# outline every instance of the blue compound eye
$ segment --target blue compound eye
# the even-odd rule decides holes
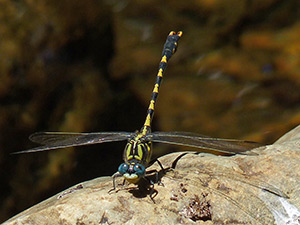
[[[124,175],[127,171],[129,167],[129,165],[125,163],[123,163],[119,166],[118,170],[121,175]]]
[[[145,173],[145,167],[144,166],[140,164],[136,164],[134,167],[134,170],[136,174],[140,177],[144,175]]]

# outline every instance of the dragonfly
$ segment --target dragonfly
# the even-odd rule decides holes
[[[69,147],[96,144],[108,142],[127,141],[123,154],[123,158],[124,162],[118,167],[118,171],[113,176],[113,187],[116,188],[115,183],[115,178],[123,176],[129,183],[137,184],[140,180],[146,176],[146,169],[151,161],[152,151],[153,153],[152,143],[163,143],[182,146],[191,147],[199,150],[204,149],[211,151],[229,154],[247,154],[246,152],[261,145],[255,142],[231,139],[212,138],[193,133],[183,132],[151,132],[151,126],[154,113],[155,105],[157,101],[159,90],[168,62],[177,49],[179,39],[182,37],[183,31],[176,32],[171,31],[168,36],[163,48],[162,56],[160,61],[157,75],[145,121],[140,131],[132,132],[99,132],[85,133],[63,132],[40,132],[34,133],[28,138],[33,142],[40,144],[42,146],[23,151],[15,152],[15,154],[37,152]],[[163,170],[162,165],[158,162]]]

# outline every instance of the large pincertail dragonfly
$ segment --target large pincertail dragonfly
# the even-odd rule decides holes
[[[182,32],[177,32],[171,31],[168,36],[164,46],[155,83],[147,113],[146,119],[143,126],[140,131],[132,132],[102,132],[84,133],[62,132],[39,132],[32,134],[29,138],[31,141],[42,145],[42,146],[23,151],[15,152],[18,153],[30,153],[69,147],[95,144],[109,142],[122,141],[127,140],[123,155],[124,162],[119,166],[118,171],[113,176],[113,191],[115,188],[115,178],[122,175],[128,182],[137,184],[140,179],[145,177],[147,167],[151,159],[152,151],[152,142],[162,143],[192,147],[199,150],[204,149],[216,152],[231,154],[244,153],[247,151],[260,146],[260,145],[254,142],[231,139],[210,138],[196,134],[181,132],[151,132],[151,125],[160,86],[168,62],[172,55],[176,52],[178,41],[182,35]]]

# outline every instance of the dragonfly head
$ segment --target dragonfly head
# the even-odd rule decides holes
[[[130,164],[126,163],[123,163],[119,166],[118,171],[128,182],[136,184],[134,183],[137,183],[140,179],[140,178],[144,177],[145,173],[145,168],[142,164],[134,163]]]

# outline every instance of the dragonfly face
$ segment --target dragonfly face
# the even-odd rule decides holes
[[[127,163],[123,163],[119,166],[118,171],[128,182],[136,184],[141,178],[145,176],[145,167],[141,164],[137,163],[133,163],[129,164]]]

